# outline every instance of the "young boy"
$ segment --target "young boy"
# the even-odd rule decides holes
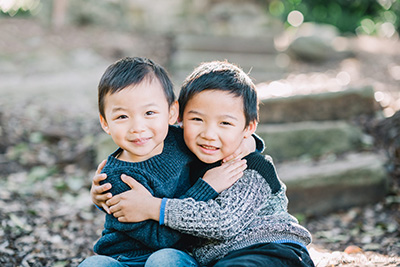
[[[314,266],[306,248],[311,241],[311,234],[303,227],[299,225],[297,220],[287,212],[288,201],[285,193],[286,187],[278,178],[273,162],[255,151],[246,157],[248,168],[239,180],[215,199],[204,201],[198,201],[192,198],[179,199],[159,198],[150,195],[137,183],[132,179],[126,180],[132,188],[133,202],[136,208],[135,212],[125,213],[112,199],[108,201],[112,211],[118,208],[126,221],[140,221],[146,219],[153,219],[161,224],[188,234],[204,238],[200,244],[196,244],[192,251],[195,258],[202,266]],[[225,62],[211,62],[202,64],[186,79],[179,96],[180,114],[184,131],[185,143],[201,162],[197,162],[197,169],[203,166],[202,171],[192,177],[199,177],[237,147],[241,139],[255,132],[258,115],[258,105],[255,87],[248,76],[240,68]],[[154,253],[146,262],[146,266],[184,266],[179,263],[167,265],[169,256],[176,252],[171,249],[163,249]]]
[[[156,197],[192,197],[197,200],[205,200],[215,197],[218,193],[214,189],[220,187],[220,191],[226,188],[241,176],[242,172],[245,168],[245,161],[234,161],[225,164],[206,174],[191,187],[188,175],[188,164],[193,158],[183,143],[182,130],[178,127],[168,126],[175,123],[178,115],[178,105],[173,92],[173,86],[166,72],[162,67],[148,59],[135,57],[122,59],[109,66],[101,78],[98,88],[98,100],[101,126],[112,138],[119,148],[109,156],[103,172],[107,174],[106,187],[110,195],[117,195],[131,188],[120,179],[121,174],[131,175]],[[183,234],[150,220],[138,223],[121,223],[114,216],[107,214],[103,232],[101,237],[95,245],[93,250],[100,255],[89,257],[79,266],[142,266],[149,255],[160,248],[175,247]],[[217,175],[223,177],[227,181],[223,184],[216,179]],[[94,201],[101,207],[108,210],[104,203]]]

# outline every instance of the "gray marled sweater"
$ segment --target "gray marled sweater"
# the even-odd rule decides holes
[[[199,263],[205,265],[214,260],[222,258],[231,251],[240,249],[254,244],[274,242],[292,242],[299,243],[305,246],[311,243],[311,233],[299,224],[297,219],[289,214],[287,210],[288,201],[285,193],[287,188],[278,178],[272,162],[258,153],[252,153],[247,157],[248,167],[243,176],[232,186],[223,192],[215,199],[207,201],[196,201],[192,198],[180,199],[168,199],[165,206],[164,224],[169,227],[193,235],[205,238],[202,244],[194,248],[193,255]]]

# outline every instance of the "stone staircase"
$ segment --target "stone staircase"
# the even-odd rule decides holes
[[[289,208],[291,212],[312,215],[321,214],[354,206],[375,203],[383,198],[387,191],[387,179],[384,165],[386,160],[385,156],[373,151],[372,144],[372,138],[363,132],[361,128],[353,123],[353,119],[362,116],[372,116],[378,111],[371,86],[366,88],[347,89],[339,93],[324,93],[263,100],[260,106],[260,124],[257,130],[258,135],[263,138],[266,144],[265,152],[273,157],[280,177],[288,187]]]
[[[265,153],[273,157],[279,175],[288,187],[289,209],[291,213],[299,213],[307,215],[319,215],[333,211],[380,201],[387,193],[387,185],[384,156],[372,150],[372,138],[364,133],[361,128],[353,123],[353,119],[363,116],[374,116],[379,109],[374,97],[374,88],[367,86],[360,88],[342,88],[338,92],[321,91],[320,93],[263,99],[260,104],[260,123],[256,133],[263,138],[266,144]],[[175,38],[175,51],[172,56],[170,69],[177,87],[192,70],[202,61],[225,59],[242,67],[257,83],[282,79],[289,71],[279,63],[280,54],[274,48],[273,36],[262,36],[255,38],[191,35],[180,35]]]

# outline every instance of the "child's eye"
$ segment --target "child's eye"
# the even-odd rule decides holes
[[[120,115],[115,119],[119,120],[121,119],[125,119],[128,117],[125,115]]]
[[[194,118],[190,118],[190,120],[195,121],[202,121],[202,119],[197,117],[192,117]]]
[[[230,126],[233,125],[232,123],[228,122],[221,122],[222,125]]]
[[[156,112],[154,111],[147,111],[145,114],[145,115],[150,116],[156,114]]]

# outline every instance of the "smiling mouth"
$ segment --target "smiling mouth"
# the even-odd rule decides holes
[[[135,144],[136,145],[142,145],[147,143],[151,138],[139,138],[141,139],[136,139],[129,141]]]
[[[214,152],[219,150],[220,149],[214,146],[204,145],[200,145],[199,144],[200,148],[202,148],[203,151],[207,152],[211,153],[209,152]]]

